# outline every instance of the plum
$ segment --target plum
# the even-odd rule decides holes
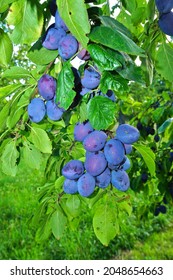
[[[51,28],[49,29],[48,29],[42,44],[46,49],[53,50],[58,50],[59,46],[60,40],[66,36],[66,31],[65,33],[64,29],[60,28],[56,29],[57,28]]]
[[[119,164],[123,161],[125,156],[125,152],[123,144],[122,145],[121,141],[114,139],[109,139],[105,145],[104,150],[104,152],[105,156],[108,162],[109,163],[114,165],[118,165]]]
[[[81,176],[78,180],[77,184],[78,188],[78,191],[81,196],[87,197],[91,195],[94,191],[95,187],[95,178],[93,176],[86,172],[86,173]]]
[[[90,59],[90,55],[88,51],[86,49],[82,49],[77,55],[78,58],[85,61]]]
[[[61,108],[56,104],[54,100],[48,100],[46,103],[46,109],[47,115],[51,121],[52,120],[55,121],[60,120],[65,110],[62,108]]]
[[[125,162],[122,164],[121,168],[124,170],[128,170],[130,168],[131,164],[131,163],[128,157],[125,157]]]
[[[70,34],[67,35],[60,40],[59,45],[58,51],[60,56],[65,60],[67,60],[71,58],[77,51],[78,47],[78,43],[74,36]]]
[[[138,140],[140,136],[140,134],[137,128],[134,127],[128,124],[123,124],[119,125],[119,126],[116,131],[116,138],[125,144],[132,144]]]
[[[130,154],[132,152],[132,148],[133,149],[131,144],[124,144],[125,152],[125,154]]]
[[[55,14],[55,28],[58,28],[56,29],[61,28],[65,30],[63,31],[68,31],[68,28],[65,23],[60,16],[58,10],[57,10]]]
[[[97,87],[99,85],[101,76],[100,77],[100,73],[98,73],[93,67],[89,67],[84,70],[84,75],[82,79],[81,80],[82,86],[89,89],[93,89]]]
[[[74,180],[79,178],[84,172],[84,167],[83,163],[79,160],[72,160],[68,162],[62,169],[62,175],[68,179]]]
[[[80,90],[80,95],[82,95],[83,96],[91,91],[92,90],[84,87],[83,86],[81,92]]]
[[[102,131],[100,131],[96,130],[92,132],[86,136],[83,142],[83,144],[84,148],[88,151],[95,152],[100,150],[104,147],[107,137],[106,133],[105,133]]]
[[[156,5],[159,12],[162,13],[166,13],[170,12],[173,8],[173,0],[155,0]]]
[[[79,123],[80,122],[76,123],[76,124],[74,128],[74,138],[76,141],[83,142],[84,138],[90,133],[94,130],[93,129],[89,121],[85,121],[87,122]]]
[[[86,156],[86,159],[84,165],[87,172],[93,176],[97,176],[101,174],[106,168],[107,166],[107,162],[103,152],[99,151],[100,152],[91,153]]]
[[[39,98],[35,98],[33,99],[32,99],[28,106],[28,113],[29,117],[32,122],[38,123],[42,120],[43,120],[44,117],[46,113],[46,110],[45,105],[43,100]]]
[[[166,14],[162,14],[159,19],[159,23],[158,21],[159,26],[163,33],[164,33],[170,36],[173,36],[173,27],[172,29],[173,23],[173,12],[170,12]]]
[[[114,171],[114,169],[111,173],[111,181],[113,186],[117,189],[121,191],[127,191],[130,186],[130,182],[128,174],[127,175],[126,171],[122,170]]]
[[[106,97],[113,101],[114,102],[116,102],[116,98],[113,91],[112,90],[108,90],[106,94],[105,93],[105,97]]]
[[[106,168],[100,175],[96,176],[96,185],[101,188],[105,188],[108,187],[109,183],[110,185],[111,177],[111,172],[109,168]]]
[[[47,74],[44,74],[38,81],[38,90],[40,95],[46,100],[50,100],[54,98],[56,89],[56,80],[51,76]]]
[[[77,181],[78,180],[75,180],[65,179],[63,186],[63,189],[65,193],[70,194],[74,194],[78,192]]]

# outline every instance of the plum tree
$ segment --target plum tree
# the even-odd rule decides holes
[[[116,138],[120,140],[122,142],[126,144],[132,144],[138,140],[140,136],[140,134],[137,128],[134,127],[128,124],[123,124],[119,125],[119,126],[116,131]]]
[[[96,130],[90,133],[84,138],[83,145],[86,150],[91,152],[95,152],[100,150],[104,147],[107,137],[106,133],[102,131],[101,131]]]
[[[64,31],[68,31],[68,28],[65,23],[60,16],[58,10],[56,10],[55,17],[55,28],[59,29],[60,28],[64,29]]]
[[[79,160],[72,160],[67,163],[66,163],[62,169],[62,175],[68,179],[74,180],[79,178],[84,172],[84,167],[83,163]]]
[[[54,121],[60,120],[65,110],[62,108],[61,108],[56,104],[54,99],[50,100],[49,99],[46,103],[46,111],[47,115],[49,118],[50,119]]]
[[[60,56],[65,60],[68,60],[69,59],[77,52],[78,48],[78,43],[76,39],[73,35],[69,34],[67,35],[60,40],[59,45],[58,51]]]
[[[39,98],[36,98],[32,99],[28,106],[28,114],[31,121],[35,123],[38,123],[43,120],[44,116],[45,116],[46,112],[45,104],[43,100]]]
[[[111,177],[111,172],[109,168],[106,168],[100,175],[96,176],[95,181],[96,179],[96,185],[101,188],[105,188],[108,187],[109,183],[110,185]]]
[[[95,178],[90,174],[86,172],[86,173],[81,176],[78,180],[77,184],[78,188],[78,191],[81,196],[87,197],[91,195],[94,191],[95,187]]]
[[[45,37],[42,44],[46,49],[53,50],[58,50],[60,41],[62,38],[66,36],[66,33],[63,28],[55,28],[51,27],[53,28],[49,28],[46,33]]]
[[[164,33],[170,36],[173,36],[173,27],[172,29],[173,23],[173,12],[170,12],[166,14],[162,14],[159,19],[159,23],[158,21],[159,26],[163,33]]]
[[[65,179],[63,186],[63,189],[65,193],[70,194],[74,194],[78,192],[77,181],[78,180],[75,180]]]
[[[79,123],[80,122],[76,123],[76,124],[74,128],[74,139],[77,141],[83,142],[84,138],[90,133],[94,130],[93,129],[89,121],[85,121],[87,122]]]
[[[101,76],[100,77],[100,73],[96,71],[93,67],[89,67],[84,70],[84,75],[81,80],[82,86],[89,89],[93,89],[97,87],[99,85]]]
[[[38,90],[40,95],[46,100],[50,100],[54,98],[56,89],[56,80],[51,76],[47,74],[44,74],[38,81]]]
[[[93,176],[97,176],[103,172],[106,168],[107,166],[107,162],[105,156],[103,152],[99,151],[100,152],[89,153],[86,158],[84,165],[87,172],[89,173]]]
[[[116,188],[121,191],[127,191],[130,186],[130,182],[128,174],[123,170],[114,171],[114,169],[111,173],[111,179],[112,185]]]
[[[173,8],[173,0],[163,0],[165,1],[161,0],[155,0],[156,5],[159,12],[162,13],[169,13]]]
[[[125,156],[125,150],[123,144],[122,145],[121,141],[115,139],[111,139],[107,141],[104,148],[104,153],[107,160],[110,164],[116,165],[120,164],[123,160]]]

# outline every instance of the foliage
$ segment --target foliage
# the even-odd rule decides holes
[[[44,183],[39,189],[38,196],[39,204],[32,220],[33,225],[37,226],[36,239],[39,242],[51,237],[52,232],[56,239],[62,238],[67,229],[76,230],[83,219],[83,211],[89,212],[91,218],[94,232],[101,243],[107,246],[121,232],[122,222],[122,217],[127,221],[132,214],[135,204],[136,193],[142,193],[143,197],[141,204],[135,212],[138,219],[146,219],[156,206],[165,197],[172,204],[173,186],[173,168],[170,153],[173,148],[173,126],[172,117],[173,113],[172,98],[173,67],[171,62],[173,54],[172,42],[160,29],[158,25],[158,12],[155,6],[154,0],[126,1],[118,1],[113,10],[109,10],[109,6],[106,1],[86,1],[56,0],[60,14],[73,36],[79,41],[81,49],[85,48],[90,54],[90,59],[82,62],[78,69],[79,75],[83,77],[85,68],[91,66],[101,74],[100,86],[84,96],[80,95],[81,85],[76,85],[75,78],[72,68],[79,51],[67,61],[63,60],[57,50],[47,50],[41,44],[49,24],[51,16],[50,9],[50,1],[46,1],[42,4],[38,1],[27,0],[9,1],[0,1],[0,16],[2,22],[0,32],[0,64],[2,68],[1,72],[0,105],[0,129],[1,135],[0,158],[2,172],[9,176],[16,176],[21,159],[29,169],[39,170],[44,161]],[[104,130],[113,136],[118,125],[125,122],[140,127],[141,136],[139,142],[133,146],[133,153],[129,156],[132,164],[129,174],[131,181],[131,189],[124,193],[110,187],[106,190],[97,188],[91,197],[85,198],[76,194],[71,196],[63,192],[64,177],[60,175],[63,165],[73,158],[84,161],[85,153],[81,143],[74,141],[73,129],[77,121],[89,120],[95,129]],[[46,117],[39,123],[34,123],[30,121],[27,110],[27,106],[33,98],[39,96],[37,84],[43,74],[49,74],[57,80],[56,102],[60,102],[65,111],[61,120],[53,121]],[[116,98],[116,104],[102,96],[97,96],[98,91],[106,92],[112,89]],[[142,181],[143,172],[149,177],[147,183]],[[19,46],[18,55],[13,54],[13,48]],[[119,12],[115,19],[113,12],[119,8]],[[159,141],[154,140],[155,135],[159,136]],[[102,7],[97,5],[103,3]]]

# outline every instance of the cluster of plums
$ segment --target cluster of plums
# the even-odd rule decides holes
[[[94,191],[96,186],[103,189],[111,185],[121,191],[127,191],[130,186],[130,181],[126,170],[130,168],[130,160],[126,155],[130,154],[132,150],[132,144],[138,140],[140,135],[138,129],[128,124],[122,124],[117,127],[115,137],[110,139],[104,131],[98,130],[94,130],[89,121],[86,121],[82,123],[78,122],[75,126],[74,131],[74,137],[75,141],[82,142],[84,148],[86,151],[85,163],[79,160],[72,160],[65,164],[62,170],[62,174],[65,178],[63,189],[65,193],[72,194],[78,193],[82,196],[87,197],[91,195]]]
[[[29,117],[32,122],[38,123],[43,120],[46,115],[47,115],[49,119],[55,121],[59,120],[62,116],[65,110],[59,106],[60,105],[55,102],[56,96],[55,97],[56,89],[56,80],[51,76],[47,74],[45,74],[39,79],[38,84],[38,91],[40,95],[40,97],[33,98],[29,104],[28,107],[28,113]]]
[[[173,36],[173,27],[172,29],[173,23],[173,12],[171,11],[173,8],[173,0],[155,0],[156,5],[158,10],[160,14],[159,19],[159,26],[160,28],[163,32],[164,33],[170,36]]]

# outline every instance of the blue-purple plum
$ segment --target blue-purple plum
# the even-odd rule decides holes
[[[92,90],[84,87],[83,86],[81,92],[80,90],[80,95],[82,95],[83,96],[91,91]]]
[[[86,49],[82,49],[77,55],[78,58],[85,61],[90,59],[90,55],[88,51]]]
[[[110,185],[111,177],[111,172],[109,168],[106,168],[100,175],[96,176],[95,181],[96,179],[96,185],[101,188],[105,188],[108,187],[109,183]]]
[[[173,0],[155,0],[156,5],[159,12],[162,13],[166,13],[170,12],[173,8]]]
[[[84,138],[90,133],[94,130],[93,129],[89,121],[81,123],[78,122],[78,124],[77,122],[74,128],[74,138],[76,141],[83,142]]]
[[[70,194],[74,194],[78,192],[77,181],[78,180],[75,180],[65,179],[63,186],[63,189],[65,193]]]
[[[117,189],[121,191],[127,191],[130,186],[130,182],[128,174],[127,175],[126,171],[122,170],[114,171],[114,169],[111,173],[111,182],[113,186]]]
[[[84,70],[84,75],[81,80],[82,86],[89,89],[93,89],[97,87],[99,85],[101,76],[100,75],[93,67],[89,67]]]
[[[127,170],[131,167],[131,163],[128,157],[126,157],[126,159],[124,163],[123,163],[121,167],[123,170]]]
[[[159,19],[159,23],[158,21],[159,26],[163,33],[164,33],[170,36],[173,36],[173,27],[172,29],[173,23],[173,12],[170,12],[166,14],[162,14]]]
[[[66,36],[66,31],[65,33],[64,29],[60,28],[56,29],[57,28],[50,28],[49,30],[48,28],[46,35],[42,44],[46,49],[53,50],[58,50],[59,46],[60,40]]]
[[[84,166],[82,162],[78,160],[72,160],[70,161],[66,164],[65,165],[62,169],[62,174],[65,178],[73,180],[78,179],[84,172]]]
[[[68,28],[65,23],[60,16],[58,10],[57,10],[55,14],[55,28],[59,29],[57,28],[62,28],[65,30],[63,31],[68,31]]]
[[[133,148],[131,144],[124,144],[125,152],[126,154],[130,154],[131,153]]]
[[[78,180],[77,184],[78,188],[78,191],[81,196],[87,197],[91,195],[94,191],[95,187],[95,178],[93,176],[86,172],[86,173],[81,176]]]
[[[100,131],[96,130],[92,132],[86,136],[83,142],[83,144],[84,148],[88,151],[95,152],[100,150],[104,147],[107,137],[106,133],[105,133],[102,131]]]
[[[46,103],[46,111],[47,115],[51,121],[52,120],[55,121],[60,120],[65,110],[64,109],[59,107],[55,102],[54,99],[52,100],[48,100]]]
[[[60,56],[65,60],[67,60],[71,58],[77,51],[78,47],[78,43],[74,36],[70,34],[67,35],[60,40],[59,45],[58,51]]]
[[[116,102],[116,98],[114,92],[112,90],[108,90],[106,94],[105,95],[105,96],[114,102]]]
[[[51,76],[47,74],[44,74],[38,81],[38,91],[41,96],[46,100],[50,100],[54,98],[56,89],[56,80]]]
[[[132,144],[138,140],[140,136],[139,130],[136,128],[128,124],[123,124],[119,125],[119,126],[116,131],[116,138],[125,144]]]
[[[121,141],[115,139],[111,139],[107,141],[104,148],[104,153],[107,160],[110,164],[116,165],[120,164],[123,160],[125,156],[125,152],[123,144],[122,145]]]
[[[86,156],[86,159],[84,165],[87,172],[93,176],[97,176],[101,174],[106,168],[107,166],[107,162],[103,152],[100,151],[98,152],[91,153]]]
[[[44,117],[46,113],[46,110],[45,105],[43,100],[39,98],[36,98],[32,99],[28,106],[28,114],[31,121],[35,123],[38,123],[43,120]]]

